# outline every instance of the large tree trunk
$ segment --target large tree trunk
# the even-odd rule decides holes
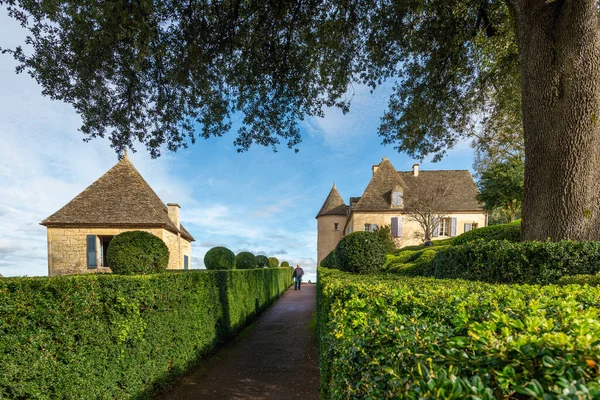
[[[525,148],[525,188],[523,206],[523,236],[525,240],[559,240],[563,239],[584,240],[600,240],[600,28],[598,20],[596,0],[555,0],[509,0],[514,12],[521,69]]]

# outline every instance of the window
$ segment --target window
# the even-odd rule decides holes
[[[184,270],[188,270],[189,268],[189,259],[187,255],[184,255]]]
[[[439,235],[442,236],[450,236],[449,231],[449,226],[448,219],[444,218],[445,219],[441,219],[439,223]]]
[[[339,230],[339,225],[338,223],[334,223],[334,230],[337,231]]]
[[[477,223],[465,223],[464,226],[464,232],[467,232],[474,229],[477,229],[478,225]]]
[[[371,224],[365,224],[364,226],[364,230],[365,232],[369,232],[371,227]]]
[[[86,238],[87,263],[87,267],[91,269],[99,267],[108,267],[107,258],[107,253],[108,247],[113,236],[105,236],[87,235]]]
[[[402,205],[402,192],[396,191],[395,190],[392,194],[392,206],[399,207],[403,206]]]

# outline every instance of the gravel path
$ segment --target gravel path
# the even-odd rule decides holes
[[[280,399],[319,399],[318,389],[319,383],[317,349],[315,333],[310,324],[315,312],[315,285],[303,284],[300,291],[289,290],[258,318],[255,324],[245,330],[235,339],[212,357],[204,361],[187,375],[178,380],[171,391],[157,395],[156,399],[178,400],[195,399],[243,399],[247,400]]]

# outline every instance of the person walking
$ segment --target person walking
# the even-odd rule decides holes
[[[298,264],[293,273],[294,285],[295,290],[300,290],[301,285],[302,277],[304,274],[304,272],[300,265]]]

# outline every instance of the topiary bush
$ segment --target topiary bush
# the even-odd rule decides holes
[[[385,245],[379,236],[373,233],[360,231],[349,234],[340,240],[335,250],[337,262],[339,269],[349,272],[364,273],[377,272],[381,269],[386,260],[386,250]]]
[[[235,269],[235,255],[232,251],[225,247],[219,246],[211,248],[205,255],[204,258],[204,262],[206,269],[213,270],[220,270]]]
[[[257,255],[256,258],[256,264],[257,268],[268,268],[269,266],[269,258],[263,255]]]
[[[511,242],[520,242],[522,238],[521,233],[521,219],[508,224],[502,224],[479,228],[470,231],[462,234],[454,238],[450,239],[452,245],[460,245],[480,239],[491,240],[507,240]]]
[[[269,267],[271,268],[275,268],[279,267],[279,260],[277,258],[273,257],[269,257],[268,259],[269,263]]]
[[[283,261],[281,264],[281,267],[290,267],[290,265],[287,261]]]
[[[327,268],[336,269],[338,268],[337,257],[335,253],[335,249],[334,249],[321,261],[320,266]]]
[[[107,261],[113,273],[123,275],[151,274],[165,271],[169,262],[169,250],[165,243],[158,237],[150,233],[142,231],[129,231],[114,236],[109,245],[107,252]]]
[[[240,252],[235,258],[235,265],[237,269],[252,269],[257,267],[256,260],[256,258],[252,253],[248,252]]]

